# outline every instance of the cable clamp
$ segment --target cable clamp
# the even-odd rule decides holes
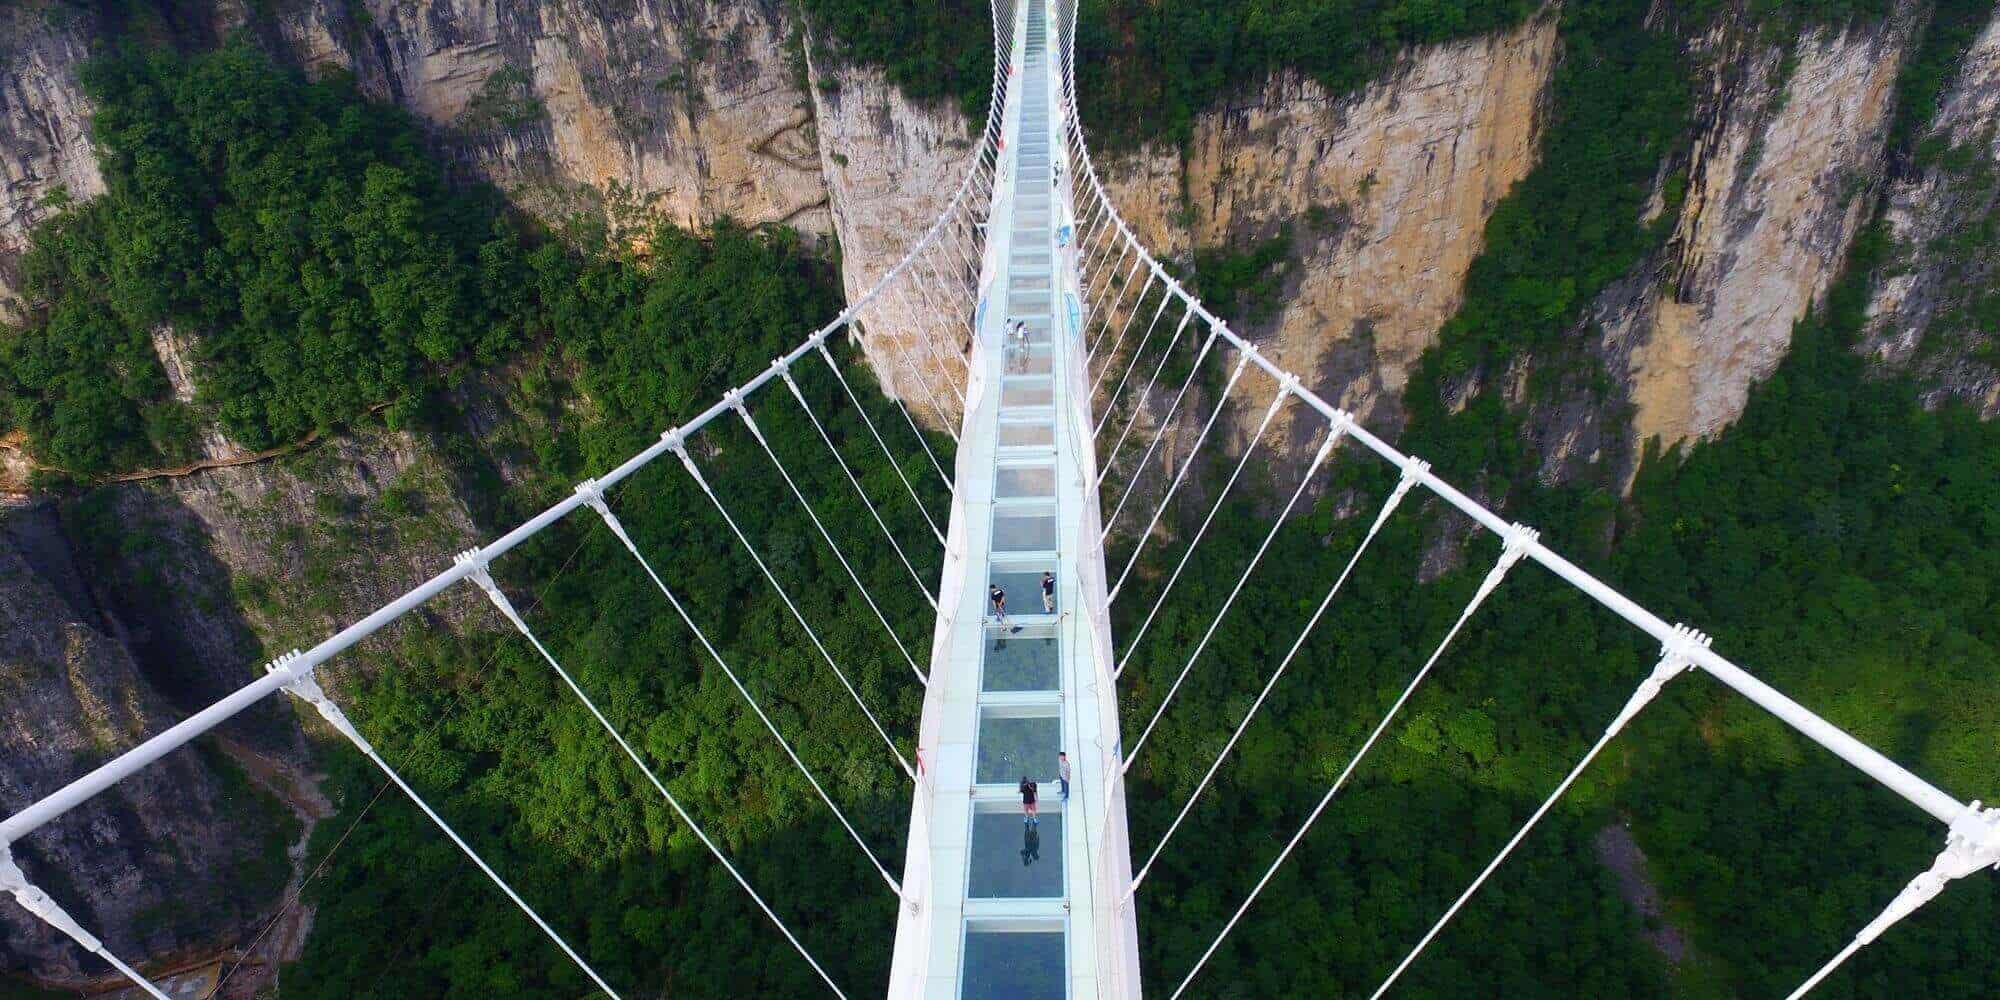
[[[574,491],[588,507],[605,518],[611,517],[601,486],[595,478],[587,478],[575,486]]]
[[[1515,522],[1503,533],[1504,547],[1501,559],[1503,564],[1510,565],[1520,560],[1539,540],[1539,531],[1519,522]]]
[[[1975,800],[1949,825],[1945,848],[1938,854],[1930,868],[1913,879],[1880,914],[1856,935],[1856,941],[1865,947],[1889,928],[1940,894],[1949,882],[1989,869],[2000,868],[2000,809],[1982,807],[1981,801]]]
[[[102,952],[102,942],[79,924],[43,890],[28,880],[24,872],[13,859],[10,845],[0,840],[0,892],[10,893],[22,907],[47,924],[65,934],[89,951],[96,953]]]
[[[373,754],[372,745],[364,738],[339,706],[334,703],[317,681],[313,668],[297,663],[303,655],[296,648],[270,662],[266,667],[267,672],[289,678],[282,686],[287,693],[312,706],[326,722],[365,754]]]

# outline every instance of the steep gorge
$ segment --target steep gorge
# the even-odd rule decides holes
[[[350,70],[366,91],[418,114],[453,161],[551,223],[630,198],[696,227],[724,215],[836,237],[850,295],[897,257],[910,230],[949,195],[968,128],[956,110],[905,101],[877,70],[805,58],[803,28],[781,3],[638,3],[610,12],[586,3],[316,3],[217,6],[211,31],[246,27],[297,66]],[[1200,115],[1185,148],[1146,148],[1106,163],[1115,198],[1149,243],[1173,254],[1271,237],[1292,223],[1293,254],[1274,318],[1248,332],[1371,423],[1394,427],[1411,368],[1455,309],[1494,205],[1534,167],[1551,68],[1565,55],[1547,14],[1501,35],[1422,48],[1357,94],[1337,95],[1289,74]],[[259,657],[324,634],[433,570],[479,534],[421,439],[369,434],[332,442],[284,462],[100,490],[89,502],[156,541],[150,552],[91,552],[74,527],[51,529],[48,505],[6,516],[94,559],[87,573],[11,551],[10,652],[0,662],[31,694],[8,702],[4,753],[33,755],[36,769],[0,771],[0,809],[9,809],[184,711],[168,688],[194,698],[241,680]],[[1616,403],[1633,407],[1629,443],[1656,436],[1669,443],[1714,435],[1740,415],[1749,389],[1783,358],[1794,324],[1826,293],[1862,226],[1869,193],[1883,182],[1893,80],[1922,5],[1907,2],[1883,23],[1809,28],[1779,43],[1725,25],[1691,44],[1701,66],[1698,126],[1684,164],[1662,173],[1659,211],[1678,205],[1674,233],[1654,258],[1591,305]],[[208,888],[285,826],[209,822],[250,795],[225,764],[185,751],[164,771],[69,820],[34,857],[36,872],[98,871],[105,879],[71,888],[106,936],[140,954],[173,955],[240,938],[267,904],[164,926],[145,917],[166,884]],[[83,199],[101,189],[75,69],[103,28],[74,7],[27,4],[0,11],[0,293],[11,287],[24,233],[56,208],[55,191]],[[1921,261],[1876,296],[1879,353],[1928,372],[1945,393],[1997,407],[1992,366],[1975,355],[1918,351],[1945,278]],[[1935,204],[1961,203],[1991,212],[1991,184],[1959,183],[1937,167],[1892,179],[1892,227],[1915,248],[1937,243]],[[1992,149],[1995,29],[1989,27],[1947,102],[1942,128]],[[7,964],[56,982],[78,977],[73,954],[7,908]],[[1555,464],[1605,416],[1595,412],[1541,430]],[[281,711],[265,722],[270,749],[304,763],[302,744]],[[951,333],[906,316],[889,319],[890,343]],[[885,385],[907,387],[920,370],[876,356]],[[157,870],[138,845],[174,846],[179,867]],[[87,574],[115,596],[81,604],[75,579]],[[1665,194],[1684,172],[1685,199]]]

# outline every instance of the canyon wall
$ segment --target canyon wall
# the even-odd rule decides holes
[[[1970,49],[1922,145],[1918,163],[1892,181],[1885,221],[1893,245],[1890,272],[1871,290],[1867,347],[1873,356],[1919,377],[1927,404],[1954,398],[1965,401],[1989,418],[2000,415],[2000,352],[1996,352],[1995,321],[2000,314],[2000,260],[1989,238],[2000,216],[2000,64],[2000,17],[1995,17]]]

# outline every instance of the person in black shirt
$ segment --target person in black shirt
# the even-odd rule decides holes
[[[996,584],[989,587],[989,603],[996,620],[1002,624],[1006,623],[1005,604],[1005,591]]]
[[[1028,777],[1023,776],[1020,781],[1019,788],[1023,803],[1024,815],[1024,824],[1038,826],[1037,783]]]
[[[1042,596],[1045,612],[1053,614],[1055,610],[1055,579],[1052,572],[1045,572],[1041,581]]]

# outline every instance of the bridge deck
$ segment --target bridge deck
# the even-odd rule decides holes
[[[961,440],[943,607],[920,738],[924,775],[914,803],[904,882],[913,901],[901,911],[890,995],[1021,1000],[1111,995],[1136,995],[1136,978],[1106,968],[1136,963],[1136,939],[1129,908],[1117,905],[1130,876],[1121,793],[1111,786],[1118,736],[1113,691],[1099,682],[1109,665],[1101,550],[1094,544],[1099,520],[1079,313],[1070,203],[1056,167],[1063,154],[1054,117],[1060,77],[1049,59],[1047,11],[1035,3],[1017,15],[1013,76],[983,268],[977,336]],[[1018,783],[1025,777],[1039,782],[1039,819],[1025,817]],[[1059,752],[1069,753],[1074,779],[1066,801],[1056,780]],[[1004,591],[1007,620],[995,622],[986,612],[989,586]],[[1056,583],[1053,613],[1043,605],[1044,573]]]

